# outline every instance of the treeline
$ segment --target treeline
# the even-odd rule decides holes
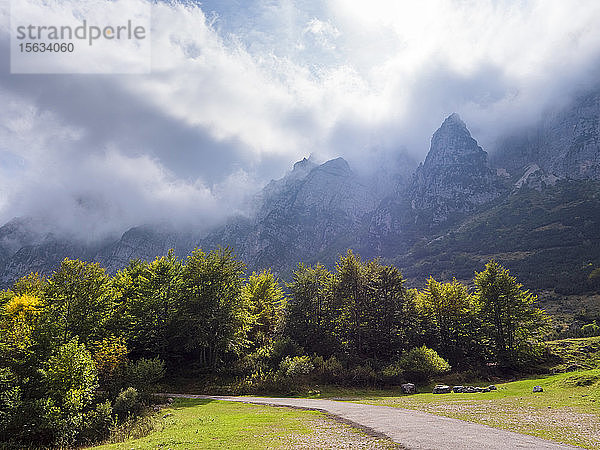
[[[0,294],[0,441],[17,445],[76,445],[97,441],[143,410],[156,383],[166,374],[170,377],[182,375],[218,379],[240,390],[286,391],[310,383],[365,384],[393,384],[404,380],[418,382],[454,368],[458,370],[493,366],[514,370],[532,363],[541,353],[540,339],[547,323],[544,313],[535,307],[536,297],[524,290],[507,271],[492,260],[474,279],[473,290],[458,282],[441,283],[430,278],[424,291],[407,290],[399,270],[375,260],[364,262],[350,251],[340,258],[333,273],[322,266],[298,266],[291,282],[283,286],[269,270],[245,276],[245,267],[228,248],[207,252],[198,249],[183,261],[170,253],[151,262],[135,261],[111,277],[98,264],[66,259],[47,280],[31,273]]]

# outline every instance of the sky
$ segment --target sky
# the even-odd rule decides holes
[[[405,152],[418,161],[425,158],[431,136],[447,115],[458,112],[483,148],[490,151],[496,138],[523,124],[535,122],[547,108],[564,103],[596,82],[600,59],[600,3],[596,0],[412,0],[286,0],[132,1],[152,8],[151,67],[150,74],[31,74],[10,74],[10,9],[8,0],[0,0],[0,157],[0,223],[15,217],[39,217],[57,229],[91,240],[121,233],[132,226],[166,220],[205,231],[233,214],[248,212],[249,198],[271,179],[281,177],[296,161],[312,154],[319,161],[343,155],[356,170],[373,170],[384,157]],[[106,12],[105,0],[50,0],[49,13],[72,18],[84,2],[90,14]]]

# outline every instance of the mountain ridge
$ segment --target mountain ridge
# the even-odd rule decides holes
[[[546,115],[539,125],[499,141],[490,156],[478,143],[458,114],[450,114],[433,134],[428,154],[413,172],[410,160],[400,158],[394,164],[386,164],[370,177],[356,174],[346,160],[340,157],[318,164],[311,158],[299,160],[281,179],[271,181],[254,197],[254,214],[235,217],[203,236],[173,228],[144,225],[127,230],[119,239],[96,246],[86,246],[31,231],[24,219],[14,220],[0,227],[0,280],[6,287],[16,278],[34,269],[48,275],[64,257],[83,258],[98,261],[113,273],[133,258],[152,259],[173,248],[182,258],[196,247],[231,246],[251,270],[270,268],[287,279],[298,262],[312,264],[320,261],[329,266],[347,248],[354,248],[366,257],[380,256],[399,265],[410,277],[415,278],[434,268],[428,275],[448,276],[447,271],[434,269],[442,263],[457,268],[459,272],[474,270],[480,262],[465,241],[469,221],[478,224],[488,216],[487,222],[500,224],[503,220],[495,211],[514,218],[512,224],[521,228],[510,231],[482,226],[497,242],[508,242],[505,235],[520,236],[527,251],[536,252],[536,232],[526,227],[544,228],[545,217],[564,227],[572,227],[573,233],[589,240],[589,222],[597,223],[595,190],[600,179],[600,95],[600,91],[587,95],[564,110]],[[586,223],[566,225],[567,218],[554,214],[552,208],[579,211],[568,206],[570,191],[581,193],[593,212]],[[528,209],[518,210],[523,199],[529,199],[529,208],[544,204],[545,213],[534,222],[527,219]],[[599,254],[579,251],[593,260],[585,263],[600,267]],[[571,255],[573,265],[584,264],[579,256]],[[487,253],[499,251],[492,245],[484,244]],[[435,257],[445,258],[451,253],[451,260],[431,261]],[[462,257],[470,262],[464,264],[453,262]],[[575,181],[588,184],[586,188],[571,183]],[[456,248],[457,241],[463,242],[465,249]],[[573,248],[580,249],[583,241],[577,241]],[[544,196],[555,199],[543,204]]]

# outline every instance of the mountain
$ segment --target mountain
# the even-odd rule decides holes
[[[378,255],[391,256],[407,251],[414,242],[450,222],[499,197],[506,189],[502,181],[488,165],[487,154],[472,137],[465,124],[455,112],[446,119],[432,137],[429,151],[424,162],[419,165],[414,174],[409,185],[384,199],[373,213],[367,235],[362,242],[362,253],[374,256]]]
[[[7,286],[18,277],[34,270],[48,275],[65,256],[98,261],[112,273],[125,266],[131,258],[149,259],[166,254],[171,247],[182,258],[198,246],[207,249],[228,245],[253,270],[271,268],[284,278],[288,278],[298,262],[333,264],[339,254],[352,247],[365,257],[379,257],[400,267],[411,286],[419,286],[430,274],[439,279],[468,279],[492,257],[504,264],[527,286],[551,296],[567,296],[597,291],[600,285],[590,274],[600,267],[600,127],[600,90],[579,97],[565,108],[547,112],[538,123],[509,133],[492,147],[491,156],[480,146],[458,114],[450,114],[433,135],[427,157],[418,167],[400,152],[381,162],[369,161],[357,173],[343,157],[320,163],[311,158],[300,160],[280,179],[271,181],[253,199],[252,214],[232,218],[221,226],[204,235],[163,225],[143,225],[127,230],[119,239],[90,245],[59,236],[32,219],[16,219],[0,227],[0,282]]]
[[[256,216],[252,218],[239,218],[202,240],[202,247],[213,247],[219,245],[228,245],[234,248],[239,256],[253,268],[270,267],[279,272],[287,273],[300,261],[311,263],[321,260],[332,260],[338,253],[355,244],[355,237],[359,230],[364,216],[376,208],[377,200],[372,191],[350,167],[343,158],[337,158],[320,165],[305,159],[295,164],[293,170],[280,180],[270,182],[263,190],[258,199],[259,206]]]
[[[560,178],[600,180],[600,88],[575,98],[567,107],[548,111],[538,123],[520,130],[516,130],[498,140],[493,151],[493,165],[506,170],[509,175],[520,177],[529,165],[535,164],[546,174]]]
[[[152,226],[146,225],[133,228],[124,233],[119,240],[100,247],[92,259],[98,262],[110,272],[113,273],[127,265],[131,259],[152,260],[157,256],[166,255],[171,248],[179,255],[186,255],[192,252],[199,241],[199,237],[190,232],[183,232],[165,224],[158,226]]]
[[[488,167],[487,154],[472,137],[465,124],[455,112],[447,118],[433,135],[430,148],[425,160],[417,169],[408,193],[412,209],[417,212],[416,220],[424,224],[435,224],[446,221],[452,214],[472,212],[477,206],[488,202],[500,196],[503,190],[502,184],[493,171]]]

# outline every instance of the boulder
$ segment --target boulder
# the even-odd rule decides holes
[[[533,393],[543,392],[543,388],[542,387],[538,385],[539,386],[534,386],[533,389]]]
[[[404,394],[415,394],[416,392],[416,388],[414,384],[412,383],[406,383],[401,385],[401,392]]]
[[[455,393],[464,393],[466,392],[466,388],[464,386],[460,386],[460,385],[458,386],[453,386],[452,391]]]
[[[489,385],[488,388],[491,391],[497,390],[497,387],[494,385]]]
[[[436,394],[444,394],[452,392],[450,386],[446,385],[436,385],[433,390],[433,393]]]
[[[468,393],[473,393],[477,392],[476,388],[472,386],[466,386],[465,388],[465,392]]]

